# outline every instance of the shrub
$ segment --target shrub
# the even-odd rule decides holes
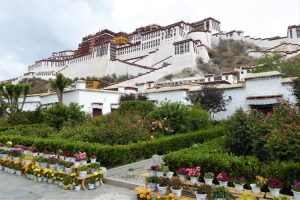
[[[56,133],[56,132],[53,128],[46,124],[35,124],[31,125],[23,125],[11,126],[1,127],[0,130],[0,134],[7,135],[18,135],[23,136],[40,137],[45,138],[50,137]]]
[[[154,110],[149,116],[148,118],[152,125],[156,125],[152,129],[160,132],[166,135],[170,134],[188,132],[197,130],[201,128],[206,128],[209,123],[209,114],[205,111],[199,108],[194,107],[185,105],[181,103],[164,103],[159,107]]]
[[[108,167],[112,167],[133,162],[142,159],[150,158],[153,154],[165,154],[180,149],[188,147],[196,143],[200,143],[222,135],[225,127],[220,126],[199,131],[192,133],[180,134],[148,141],[144,141],[127,145],[117,145],[115,146],[103,145],[78,141],[72,141],[65,139],[46,139],[27,136],[5,135],[0,134],[0,142],[5,143],[10,140],[14,144],[21,144],[27,146],[36,146],[40,151],[46,150],[56,152],[59,150],[66,151],[80,152],[85,152],[89,155],[96,155],[99,159],[102,165]]]
[[[32,124],[36,124],[43,123],[44,121],[44,115],[43,111],[39,108],[38,108],[34,111],[30,111],[13,113],[8,116],[7,120],[8,124],[12,125],[16,125],[25,124],[23,125]]]
[[[155,106],[153,102],[149,101],[134,100],[132,101],[127,101],[121,102],[119,109],[120,112],[124,113],[129,111],[130,112],[135,112],[141,115],[142,116],[146,116],[146,115],[154,110]]]

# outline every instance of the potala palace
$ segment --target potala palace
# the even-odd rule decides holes
[[[160,79],[166,75],[178,73],[187,68],[196,69],[196,60],[200,58],[205,63],[210,61],[208,49],[216,47],[221,40],[238,40],[259,47],[247,52],[250,57],[258,58],[267,53],[279,52],[287,58],[300,54],[300,26],[289,26],[285,37],[255,38],[244,36],[243,31],[236,30],[227,32],[221,31],[220,22],[212,18],[207,18],[200,21],[189,23],[182,21],[165,26],[154,24],[138,28],[131,33],[120,32],[116,33],[106,29],[84,37],[76,50],[69,50],[53,53],[51,57],[37,61],[32,65],[28,67],[28,72],[13,81],[17,81],[25,78],[40,78],[45,79],[54,78],[58,72],[70,78],[81,77],[101,77],[114,74],[118,76],[129,75],[128,79],[122,82],[113,84],[100,90],[87,88],[84,81],[77,81],[73,88],[66,90],[64,94],[64,103],[76,102],[81,105],[86,112],[95,115],[108,113],[118,108],[120,96],[125,93],[143,93],[151,100],[159,104],[167,101],[188,103],[186,99],[188,92],[200,90],[203,84],[213,84],[224,90],[225,97],[231,100],[224,111],[215,114],[216,119],[223,119],[229,116],[238,108],[249,109],[253,108],[262,110],[267,112],[275,104],[284,99],[295,104],[296,100],[292,90],[293,78],[283,78],[279,71],[251,74],[251,66],[241,66],[231,72],[224,72],[217,75],[200,73],[198,77],[175,79],[166,82]],[[46,108],[58,102],[55,92],[28,96],[24,110],[34,110],[38,105]]]

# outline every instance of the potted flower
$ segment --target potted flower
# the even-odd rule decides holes
[[[18,177],[19,176],[22,174],[21,169],[22,168],[19,161],[18,161],[14,163],[13,167],[15,171],[15,173]]]
[[[63,185],[64,178],[64,174],[61,172],[57,172],[55,176],[56,176],[57,183],[59,186],[59,187],[63,188],[64,184]]]
[[[75,178],[73,181],[74,189],[76,191],[80,191],[81,187],[80,185],[80,181],[79,180]]]
[[[95,155],[91,156],[90,159],[91,163],[95,163],[97,158]]]
[[[159,165],[153,165],[150,167],[151,168],[147,170],[150,177],[151,176],[156,176],[156,172],[159,167]]]
[[[62,154],[65,159],[66,162],[75,162],[75,158],[72,156],[74,155],[73,151],[69,150],[67,151],[63,151]]]
[[[300,181],[295,181],[293,185],[291,186],[294,197],[295,200],[300,200]]]
[[[163,174],[168,171],[168,167],[163,165],[160,166],[159,165],[156,171],[156,175],[157,177],[161,177],[165,175]]]
[[[92,163],[90,166],[91,173],[93,173],[99,171],[100,167],[100,164],[98,163]]]
[[[233,180],[234,186],[235,186],[235,190],[239,193],[243,191],[243,186],[245,181],[244,177],[240,176],[235,176]]]
[[[71,177],[67,176],[65,176],[63,180],[63,186],[64,190],[69,190],[70,188],[71,181]]]
[[[226,189],[229,180],[229,176],[224,172],[222,172],[218,174],[217,179],[218,180],[221,187],[225,187]]]
[[[229,194],[227,190],[224,186],[214,186],[213,188],[212,186],[211,194],[213,199],[216,200],[225,200],[229,199]]]
[[[80,166],[79,168],[78,166],[78,170],[77,168],[79,175],[79,177],[83,177],[87,175],[87,172],[89,168],[86,166]]]
[[[35,160],[39,165],[42,169],[47,167],[48,163],[47,164],[48,159],[42,156],[37,156],[35,159]]]
[[[62,160],[58,160],[58,162],[56,166],[56,170],[60,172],[63,172],[64,166],[66,162]]]
[[[196,197],[196,200],[206,200],[208,192],[209,194],[210,192],[210,186],[206,185],[198,185],[197,184],[195,193]]]
[[[99,187],[100,186],[100,182],[102,182],[103,176],[103,171],[101,170],[97,171],[99,172],[94,172],[95,182],[95,187]]]
[[[21,154],[22,156],[22,149],[18,148],[17,149],[13,149],[10,153],[10,154],[12,157],[14,161],[19,161],[20,159]]]
[[[280,180],[272,178],[273,179],[269,179],[267,182],[268,187],[269,185],[271,195],[275,197],[279,197],[280,192],[280,188],[284,185],[283,184]]]
[[[198,166],[194,168],[187,168],[186,170],[189,177],[190,175],[191,183],[193,185],[198,182],[198,179],[200,175],[200,167]]]
[[[179,199],[181,196],[183,187],[182,189],[182,185],[179,179],[177,178],[173,178],[170,183],[171,189],[172,192],[175,197]]]
[[[47,174],[46,175],[47,181],[50,185],[51,184],[53,183],[55,174],[53,170],[49,170]]]
[[[168,187],[170,180],[166,177],[159,177],[158,179],[158,183],[157,187],[158,189],[158,193],[161,195],[165,195],[167,192]]]
[[[49,168],[55,170],[56,168],[57,158],[56,158],[52,156],[51,155],[48,159]]]
[[[95,178],[93,177],[91,177],[88,182],[88,189],[91,190],[95,189]]]
[[[36,166],[35,168],[34,166],[33,173],[37,178],[37,181],[40,182],[42,181],[42,171],[40,167]]]
[[[81,165],[86,165],[87,163],[87,157],[85,152],[79,152],[76,156],[76,157],[75,161],[80,162]]]
[[[71,174],[72,172],[72,168],[74,164],[75,163],[69,162],[65,162],[64,165],[65,169],[65,173],[67,174]]]
[[[204,180],[206,185],[212,185],[213,180],[214,176],[215,175],[211,172],[208,172],[204,174]]]
[[[187,168],[182,167],[178,169],[177,173],[180,180],[182,182],[186,180],[187,170]]]
[[[267,183],[267,179],[261,176],[256,176],[256,178],[255,183],[250,184],[252,192],[255,194],[259,194],[261,192],[260,189],[262,187],[266,185]]]
[[[147,187],[153,192],[156,191],[156,186],[158,183],[158,178],[155,176],[150,176],[146,178],[147,183]]]

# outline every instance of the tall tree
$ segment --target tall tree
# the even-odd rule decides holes
[[[29,92],[29,85],[27,84],[15,84],[17,85],[9,84],[1,84],[0,87],[0,94],[1,98],[0,99],[0,103],[1,109],[4,109],[7,114],[12,114],[23,110],[24,105],[28,94]],[[20,104],[19,100],[21,98],[23,98]]]
[[[52,81],[51,80],[51,85],[54,90],[55,90],[60,104],[63,104],[63,96],[64,88],[68,86],[70,83],[70,82],[66,77],[65,78],[63,74],[60,73],[56,75],[56,79]]]
[[[189,93],[187,99],[193,103],[193,104],[202,108],[206,110],[211,113],[213,117],[215,112],[216,113],[222,111],[226,111],[225,107],[230,100],[225,99],[223,95],[224,91],[213,86],[203,86],[201,90],[192,92]]]

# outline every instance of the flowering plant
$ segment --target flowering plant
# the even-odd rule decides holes
[[[198,166],[194,168],[188,168],[186,169],[188,176],[193,177],[199,177],[200,175],[200,166]]]
[[[62,156],[68,157],[72,157],[74,155],[73,152],[74,151],[69,150],[68,151],[64,151],[62,154],[64,155]]]
[[[0,147],[4,147],[5,145],[2,143],[0,143]]]
[[[291,186],[293,191],[298,192],[300,192],[300,181],[295,181],[293,185]]]
[[[89,158],[93,159],[96,159],[97,157],[94,155]]]
[[[222,172],[218,174],[217,179],[218,181],[225,182],[229,181],[229,176],[224,172]]]
[[[209,179],[213,179],[214,178],[214,174],[212,172],[208,172],[204,174],[204,178]]]
[[[151,170],[156,171],[158,170],[159,166],[160,165],[152,165],[150,168]]]
[[[16,157],[20,157],[22,153],[22,149],[18,148],[16,149],[15,149],[10,152],[11,156]]]
[[[182,175],[187,175],[188,171],[187,173],[187,168],[182,167],[178,169],[180,170],[177,171],[177,174]]]
[[[283,184],[280,180],[276,179],[270,179],[267,181],[267,185],[271,188],[280,188],[284,185]]]
[[[245,177],[239,176],[235,176],[233,180],[234,183],[237,184],[244,184],[245,179],[243,178]]]
[[[86,154],[85,152],[79,152],[76,156],[76,161],[80,161],[85,160],[87,159]]]
[[[265,178],[261,176],[256,176],[256,181],[255,182],[258,187],[262,187],[262,186],[266,185],[268,180]]]
[[[99,172],[95,172],[93,173],[95,180],[96,181],[101,181],[103,177],[103,171],[101,170],[97,171]]]
[[[11,147],[12,146],[12,142],[11,141],[7,141],[6,144],[7,147]]]

